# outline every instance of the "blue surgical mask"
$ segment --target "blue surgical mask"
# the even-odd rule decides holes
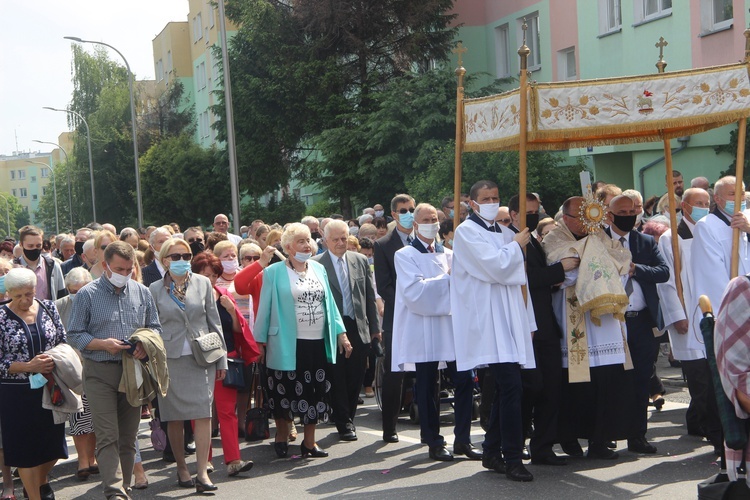
[[[243,239],[247,238],[247,233],[242,233],[241,236]]]
[[[735,211],[735,202],[733,201],[727,201],[724,209],[728,214],[733,215]],[[743,201],[741,205],[740,211],[744,212],[746,208],[746,203]]]
[[[299,262],[305,262],[312,257],[312,253],[304,253],[296,252],[296,253],[293,257]]]
[[[171,262],[170,263],[169,268],[170,272],[176,276],[183,276],[190,270],[191,266],[190,261],[180,260]]]
[[[0,276],[0,294],[4,294],[6,293],[6,289],[4,281],[6,276],[4,275],[2,276]]]
[[[455,215],[454,213],[454,209],[451,209],[449,212],[449,218],[452,219],[453,219]]]
[[[398,214],[399,219],[399,223],[403,228],[407,229],[411,229],[413,226],[414,216],[412,212],[408,212],[404,214]]]
[[[36,389],[43,388],[47,383],[47,378],[40,373],[35,373],[29,377],[29,381],[31,389]]]
[[[374,263],[374,259],[373,257],[369,257],[367,258],[368,264],[372,266]]]
[[[709,208],[704,208],[702,207],[692,206],[690,215],[694,222],[697,222],[709,214]]]

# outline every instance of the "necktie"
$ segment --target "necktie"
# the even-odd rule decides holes
[[[413,239],[411,235],[407,235],[406,240],[407,245],[411,244],[413,240]]]
[[[434,249],[432,245],[430,244],[429,246],[428,244],[427,251],[430,253],[434,253]]]
[[[354,319],[352,296],[345,262],[343,258],[338,258],[339,270],[339,280],[342,293],[344,311],[344,315]]]
[[[633,289],[632,278],[629,277],[626,283],[625,288],[626,293],[629,298],[632,293],[633,293]],[[625,246],[626,241],[627,241],[625,237],[620,237],[620,241],[623,246],[624,248]]]

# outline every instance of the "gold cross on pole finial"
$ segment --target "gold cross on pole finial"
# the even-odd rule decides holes
[[[655,47],[659,48],[660,52],[659,53],[659,59],[663,61],[663,48],[668,45],[668,42],[662,37],[660,37],[658,42],[655,45]]]
[[[467,48],[463,46],[462,42],[459,41],[457,45],[453,50],[452,48],[452,52],[458,55],[458,66],[462,68],[462,55],[468,51],[468,49]]]
[[[523,40],[522,45],[526,46],[526,32],[528,28],[528,27],[525,16],[522,21]]]

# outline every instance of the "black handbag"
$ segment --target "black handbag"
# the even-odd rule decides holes
[[[250,442],[264,440],[270,437],[269,417],[270,412],[265,401],[265,395],[263,385],[263,371],[258,363],[254,363],[252,373],[251,384],[252,394],[248,401],[248,406],[245,417],[245,440]]]
[[[248,386],[244,376],[244,359],[227,358],[228,366],[225,377],[223,381],[223,385],[228,388],[239,390],[244,390]]]

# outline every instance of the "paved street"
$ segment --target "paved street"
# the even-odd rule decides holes
[[[411,424],[405,414],[399,425],[400,443],[387,445],[380,440],[380,413],[373,399],[367,399],[357,418],[359,441],[352,443],[339,442],[333,426],[320,426],[318,442],[331,453],[328,459],[277,459],[269,442],[242,445],[244,457],[254,459],[256,467],[242,478],[227,478],[221,457],[220,440],[214,439],[214,464],[217,470],[211,477],[220,488],[216,498],[298,498],[307,496],[367,498],[477,498],[489,494],[496,498],[553,498],[557,500],[589,498],[695,498],[697,482],[715,473],[718,468],[708,443],[684,434],[684,415],[688,398],[678,369],[669,368],[665,358],[659,357],[659,368],[669,392],[663,411],[650,414],[649,438],[660,449],[656,456],[637,456],[620,448],[621,458],[615,462],[574,459],[565,467],[527,466],[536,477],[532,483],[514,483],[499,475],[483,469],[480,463],[458,458],[452,463],[432,462],[427,457],[427,450],[419,444],[418,426]],[[147,490],[133,492],[133,498],[181,498],[195,494],[194,490],[177,489],[174,465],[161,462],[160,455],[151,448],[146,421],[141,426],[141,447],[150,484]],[[58,499],[87,498],[102,498],[99,484],[93,481],[79,483],[75,478],[76,461],[72,460],[54,468],[52,484]],[[483,432],[476,421],[472,433],[475,444],[481,443]],[[292,445],[290,455],[299,454],[299,447]],[[194,472],[194,458],[188,463]],[[450,443],[451,432],[444,432]],[[19,481],[16,493],[21,494]]]

